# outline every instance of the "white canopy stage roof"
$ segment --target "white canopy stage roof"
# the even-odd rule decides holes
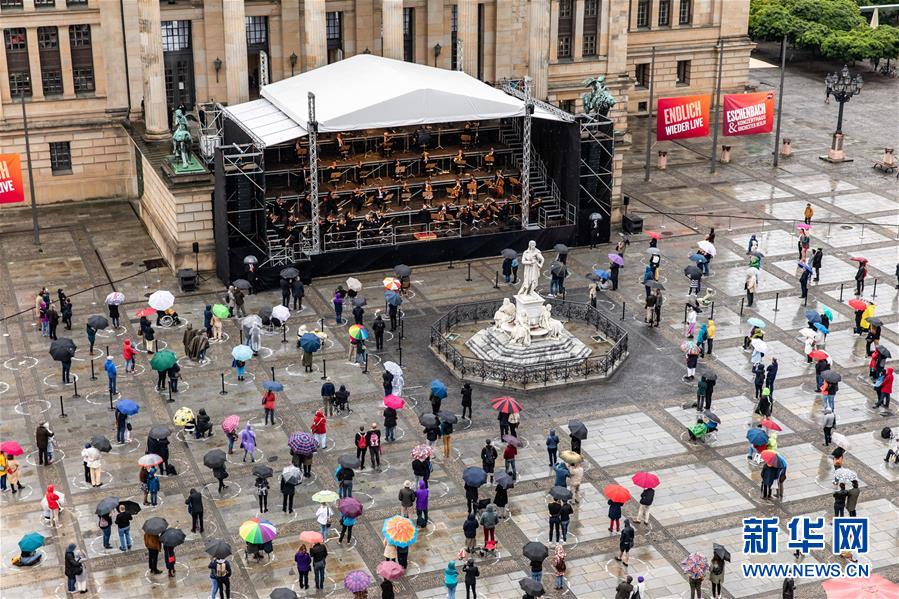
[[[308,131],[308,93],[313,92],[319,132],[334,132],[408,126],[435,123],[483,120],[525,116],[525,102],[460,71],[453,71],[366,54],[362,54],[265,86],[261,91],[261,99],[225,108],[225,113],[259,143],[269,146],[305,136]],[[562,118],[537,105],[532,115],[536,118],[558,120]]]

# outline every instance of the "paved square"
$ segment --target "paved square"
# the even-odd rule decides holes
[[[874,244],[888,241],[889,238],[870,228],[859,225],[844,224],[836,226],[814,228],[811,232],[813,246],[819,241],[838,248],[843,248],[851,252],[854,247]]]
[[[723,446],[741,443],[746,444],[746,431],[755,424],[752,414],[757,402],[744,395],[719,399],[713,397],[712,411],[723,420],[716,433],[716,441],[707,442],[713,446]],[[690,442],[685,427],[691,426],[696,422],[698,413],[694,408],[685,409],[681,407],[666,408],[666,411],[684,425],[685,429],[682,438],[685,442]],[[792,430],[781,422],[775,415],[772,419],[784,429],[781,434],[786,434]],[[778,401],[780,396],[778,390]]]
[[[832,332],[827,335],[823,349],[829,353],[837,366],[841,366],[845,368],[866,365],[870,362],[870,358],[866,356],[865,347],[865,335],[855,335],[851,328]]]
[[[647,597],[681,597],[687,583],[680,571],[674,567],[652,546],[640,545],[630,551],[629,567],[625,569],[615,560],[616,554],[600,554],[567,562],[569,575],[567,579],[570,589],[578,598],[599,599],[607,599],[614,596],[616,587],[622,579],[629,575],[635,579],[639,576],[645,576]],[[551,584],[547,584],[547,574],[543,573],[545,588],[550,588]]]
[[[880,429],[869,433],[859,433],[848,437],[850,441],[850,453],[876,471],[878,475],[890,481],[899,481],[899,465],[892,461],[888,463],[884,462],[889,443],[880,437]],[[884,423],[895,428],[899,425],[894,418]]]
[[[813,393],[813,383],[804,383],[800,386],[776,389],[776,403],[816,427],[820,427],[823,421],[823,405],[820,394]],[[840,425],[850,424],[863,421],[874,417],[877,413],[869,407],[872,402],[871,398],[864,395],[851,386],[845,380],[840,383],[840,388],[835,398],[835,413],[838,430]]]
[[[753,307],[758,316],[785,330],[794,330],[807,327],[807,320],[804,313],[808,309],[814,309],[814,305],[806,306],[804,300],[800,299],[798,295],[790,295],[781,297],[762,300],[756,300]],[[750,327],[746,325],[746,334]]]
[[[779,182],[799,190],[807,194],[818,194],[853,190],[857,187],[846,181],[835,179],[824,173],[811,175],[783,177],[778,177]]]
[[[838,282],[846,282],[853,281],[857,266],[853,263],[845,262],[827,254],[825,254],[822,261],[822,267],[820,270],[820,280],[818,283],[823,285]],[[787,260],[774,263],[774,266],[784,272],[788,276],[796,277],[797,281],[802,272],[797,271],[800,268],[796,260]],[[809,288],[813,289],[816,285],[814,281],[814,274],[812,274],[809,283]]]
[[[753,181],[726,185],[721,185],[717,186],[721,192],[741,202],[745,202],[780,199],[785,198],[792,197],[792,194],[769,183],[757,181]]]
[[[789,221],[792,220],[794,225],[797,222],[802,222],[806,201],[800,200],[795,201],[771,203],[764,206],[764,212],[775,218]],[[826,208],[819,206],[815,202],[811,202],[816,218],[823,219],[829,219],[836,216],[832,211]],[[798,235],[795,235],[795,229],[793,231],[794,237],[798,243]]]
[[[806,363],[805,357],[780,341],[770,341],[764,359],[766,364],[770,363],[771,358],[776,357],[779,364],[777,380],[785,379],[806,374],[813,367]],[[749,381],[753,380],[754,376],[751,371],[751,352],[742,350],[742,346],[724,348],[716,352],[719,361],[728,367],[740,376]]]
[[[647,415],[639,412],[619,416],[587,421],[583,422],[588,430],[588,438],[582,442],[582,450],[600,465],[620,464],[654,457],[671,455],[686,452],[685,448]],[[562,428],[568,436],[567,425]]]
[[[797,238],[793,233],[785,231],[781,229],[767,229],[755,234],[758,242],[758,250],[767,257],[786,255],[798,255],[797,243]],[[732,237],[733,241],[746,250],[748,246],[751,234],[742,234]]]
[[[591,483],[581,484],[580,493],[581,499],[579,503],[571,503],[575,510],[570,522],[566,545],[570,546],[600,538],[608,537],[608,506],[603,496]],[[510,494],[510,504],[513,523],[530,539],[551,545],[548,536],[548,512],[547,507],[550,497],[543,491],[520,495]]]
[[[876,213],[896,209],[896,202],[881,195],[869,192],[860,192],[858,193],[843,194],[831,196],[820,196],[816,198],[816,202],[823,202],[831,204],[839,208],[855,214]]]
[[[723,290],[726,295],[738,297],[745,296],[745,283],[747,271],[747,266],[742,265],[725,269],[724,272],[718,270],[714,279],[714,285],[719,289]],[[785,291],[792,288],[792,284],[785,281],[779,278],[774,274],[763,270],[758,277],[757,286],[758,292],[777,291]]]

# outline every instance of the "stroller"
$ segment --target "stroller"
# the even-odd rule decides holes
[[[707,289],[705,294],[702,298],[697,297],[698,304],[702,307],[709,307],[714,301],[716,295],[715,290]]]

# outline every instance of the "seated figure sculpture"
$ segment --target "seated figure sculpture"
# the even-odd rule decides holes
[[[498,331],[504,330],[503,325],[511,323],[515,320],[515,306],[508,298],[504,298],[502,306],[494,313],[494,329]]]

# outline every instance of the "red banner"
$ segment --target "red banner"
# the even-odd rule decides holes
[[[22,182],[22,177],[20,159],[19,154],[0,154],[0,204],[24,202],[25,198]]]
[[[729,94],[724,96],[724,127],[723,136],[738,136],[772,132],[774,117],[774,91],[743,94]]]
[[[709,129],[710,95],[705,95],[662,98],[658,99],[657,122],[657,141],[708,136]]]

